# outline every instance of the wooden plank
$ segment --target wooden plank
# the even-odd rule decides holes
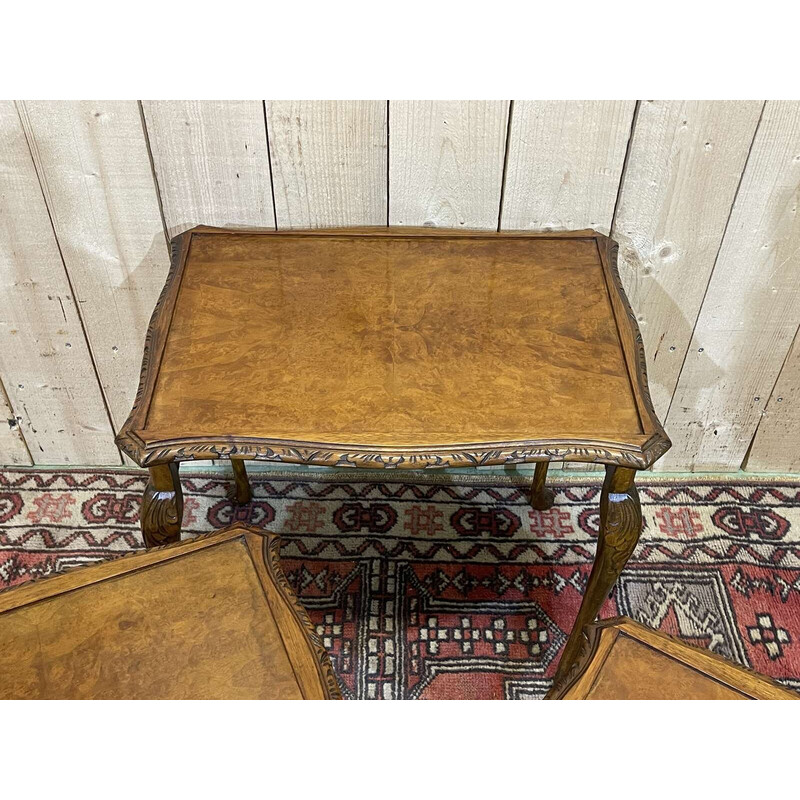
[[[453,228],[497,229],[508,120],[509,103],[505,101],[391,101],[389,105],[389,126],[391,141],[389,153],[389,224],[394,225],[428,225]]]
[[[80,309],[91,349],[116,431],[121,426],[131,409],[138,384],[146,328],[169,269],[169,254],[137,101],[27,102],[19,107],[62,254]]]
[[[0,298],[0,374],[35,464],[120,464],[120,458],[113,441],[114,436],[55,237],[27,141],[14,102],[0,102]]]
[[[651,101],[640,103],[612,235],[620,243],[619,268],[625,289],[639,320],[648,359],[649,386],[656,410],[662,419],[666,416],[700,309],[762,109],[763,102]]]
[[[511,114],[506,171],[500,226],[501,230],[570,230],[591,228],[607,234],[610,230],[635,108],[635,101],[514,101]],[[582,472],[594,469],[591,465],[558,462],[551,466],[569,472]]]
[[[267,101],[266,105],[277,225],[281,229],[349,226],[385,226],[387,222],[387,111],[385,101]]]
[[[143,110],[169,237],[198,224],[274,228],[274,216],[263,106],[263,101],[143,101]]]
[[[769,400],[753,441],[749,456],[744,468],[750,471],[763,472],[800,472],[800,335],[796,335],[794,341]]]
[[[515,101],[513,106],[501,224],[502,230],[571,230],[592,228],[606,234],[610,229],[635,106],[634,101]]]
[[[742,462],[800,322],[800,270],[796,269],[800,246],[800,218],[797,213],[797,188],[800,183],[800,102],[767,102],[753,145],[665,426],[674,444],[661,463],[665,469],[737,470]]]
[[[11,406],[4,388],[0,383],[0,413],[2,417],[0,421],[0,466],[29,466],[33,463],[21,432],[19,422]]]

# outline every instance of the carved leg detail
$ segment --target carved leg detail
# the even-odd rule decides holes
[[[549,462],[538,462],[535,466],[535,470],[531,493],[531,504],[534,509],[541,510],[546,510],[552,507],[554,500],[554,492],[545,485]]]
[[[236,505],[246,505],[251,501],[252,496],[244,461],[240,459],[231,459],[235,483],[233,490],[229,496]]]
[[[603,603],[612,589],[618,577],[634,550],[641,533],[642,519],[638,493],[634,484],[635,470],[621,467],[607,466],[600,504],[600,531],[595,560],[575,623],[560,660],[553,686],[568,681],[570,669],[576,660],[585,642],[584,627],[595,619]]]
[[[179,541],[183,510],[183,499],[179,476],[179,466],[177,461],[172,463],[150,467],[150,476],[141,504],[140,521],[146,547],[153,547]]]

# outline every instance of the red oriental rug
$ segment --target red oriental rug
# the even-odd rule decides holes
[[[598,525],[600,480],[577,477],[555,482],[556,504],[550,511],[534,511],[526,501],[527,481],[502,477],[358,472],[346,483],[340,474],[280,472],[255,474],[253,503],[236,510],[225,496],[230,482],[222,475],[190,473],[183,478],[185,536],[208,531],[238,520],[284,532],[283,568],[328,646],[346,698],[539,698],[546,692],[584,590],[594,551]],[[640,544],[601,616],[624,614],[773,677],[800,691],[800,481],[667,479],[643,475],[640,490],[645,526]],[[142,548],[137,516],[146,475],[138,471],[0,471],[0,586],[7,587]]]

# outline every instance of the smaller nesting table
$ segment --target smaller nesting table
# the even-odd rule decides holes
[[[0,594],[0,699],[340,699],[340,691],[327,654],[278,566],[278,537],[236,524],[220,532],[47,578]]]
[[[581,650],[576,660],[565,666],[561,677],[556,680],[546,699],[677,700],[786,699],[799,700],[799,696],[765,677],[728,661],[708,651],[693,647],[665,634],[646,627],[626,617],[618,617],[586,626]]]

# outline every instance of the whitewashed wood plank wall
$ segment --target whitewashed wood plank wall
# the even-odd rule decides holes
[[[0,409],[0,465],[111,465],[123,463],[112,442],[135,394],[145,329],[168,268],[168,238],[196,224],[294,228],[357,225],[418,225],[496,230],[596,228],[620,241],[620,271],[645,338],[653,399],[675,446],[656,468],[667,471],[800,471],[800,103],[777,101],[193,101],[1,102],[0,107]]]

